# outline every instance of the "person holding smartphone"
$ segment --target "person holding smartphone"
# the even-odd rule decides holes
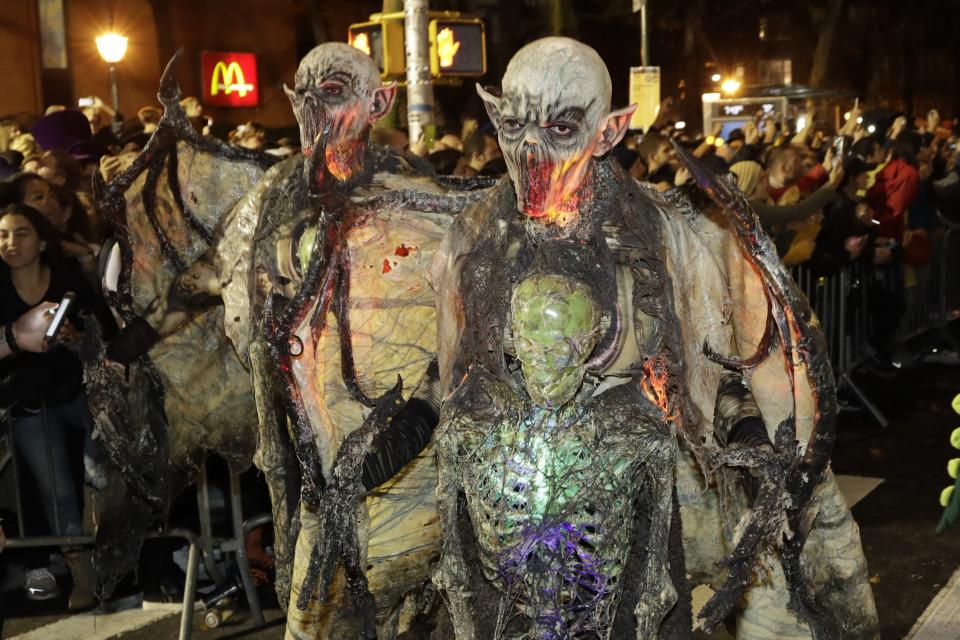
[[[10,409],[9,433],[22,470],[29,473],[42,501],[48,526],[56,535],[82,534],[81,494],[72,474],[67,438],[71,431],[83,431],[85,479],[99,489],[106,484],[99,445],[91,439],[92,423],[83,390],[83,370],[80,360],[69,345],[75,341],[82,326],[77,311],[94,311],[104,323],[112,322],[79,269],[60,260],[58,236],[50,223],[41,213],[26,205],[14,204],[0,210],[0,320],[4,328],[3,348],[13,354],[0,360],[0,404]],[[26,351],[20,343],[33,335],[17,337],[16,329],[20,318],[42,302],[62,303],[69,292],[74,294],[71,313],[55,335],[46,336],[46,350],[39,353]],[[82,608],[94,604],[90,581],[89,552],[66,552],[65,556],[74,578],[74,590],[69,601],[73,608]],[[57,584],[48,570],[41,568],[27,573],[28,596],[38,599],[56,596]]]

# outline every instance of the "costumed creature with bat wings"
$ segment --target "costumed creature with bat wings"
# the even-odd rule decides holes
[[[93,406],[113,458],[133,494],[160,514],[208,450],[222,455],[237,469],[254,462],[265,474],[273,503],[279,597],[284,605],[290,597],[287,635],[294,638],[347,637],[353,633],[390,637],[412,621],[397,622],[405,594],[417,596],[404,612],[431,609],[429,561],[439,554],[439,525],[436,517],[434,456],[427,447],[437,420],[434,303],[426,272],[453,214],[475,201],[485,181],[440,180],[408,158],[367,141],[371,126],[392,108],[396,85],[383,86],[373,60],[345,44],[328,42],[304,57],[288,95],[300,127],[304,153],[280,163],[194,134],[180,107],[173,60],[163,78],[159,95],[166,110],[159,129],[141,155],[107,184],[97,184],[100,203],[116,230],[118,246],[108,272],[114,304],[127,324],[107,347],[88,354]],[[126,391],[120,364],[132,362],[151,372],[162,392],[166,426],[135,420],[134,388]],[[325,558],[343,559],[335,576]]]
[[[708,632],[737,610],[737,638],[876,638],[876,614],[856,527],[828,468],[835,418],[834,380],[815,318],[734,184],[715,177],[681,148],[677,150],[714,206],[699,193],[661,195],[631,179],[606,154],[623,137],[633,108],[610,112],[611,79],[595,50],[568,38],[545,38],[521,48],[508,65],[500,91],[478,89],[497,132],[510,176],[458,217],[439,250],[433,275],[438,305],[438,354],[443,401],[436,439],[443,552],[434,580],[445,596],[458,640],[541,638],[636,639],[690,637],[690,586],[709,581],[716,594],[695,616]],[[743,468],[755,473],[758,487],[750,492],[740,483]]]

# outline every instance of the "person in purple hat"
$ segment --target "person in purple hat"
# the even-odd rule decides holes
[[[96,165],[100,158],[108,152],[107,146],[94,138],[91,128],[92,124],[82,113],[72,110],[63,110],[42,117],[34,126],[32,130],[33,136],[44,151],[57,150],[65,151],[81,164]]]

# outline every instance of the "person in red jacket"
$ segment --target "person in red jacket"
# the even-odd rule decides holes
[[[914,136],[911,132],[904,132],[899,135],[889,153],[887,164],[876,174],[876,183],[867,191],[867,200],[877,213],[878,235],[892,240],[898,244],[902,242],[905,229],[905,214],[917,195],[919,186],[919,175],[917,166]]]

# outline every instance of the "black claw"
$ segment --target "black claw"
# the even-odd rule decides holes
[[[158,98],[162,105],[167,109],[173,108],[173,104],[179,107],[179,102],[182,98],[182,94],[176,75],[180,59],[183,53],[183,49],[181,46],[168,62],[162,75],[158,92]]]
[[[673,140],[673,145],[678,157],[690,172],[696,184],[716,201],[721,204],[731,203],[735,198],[733,193],[712,171],[690,152]]]

